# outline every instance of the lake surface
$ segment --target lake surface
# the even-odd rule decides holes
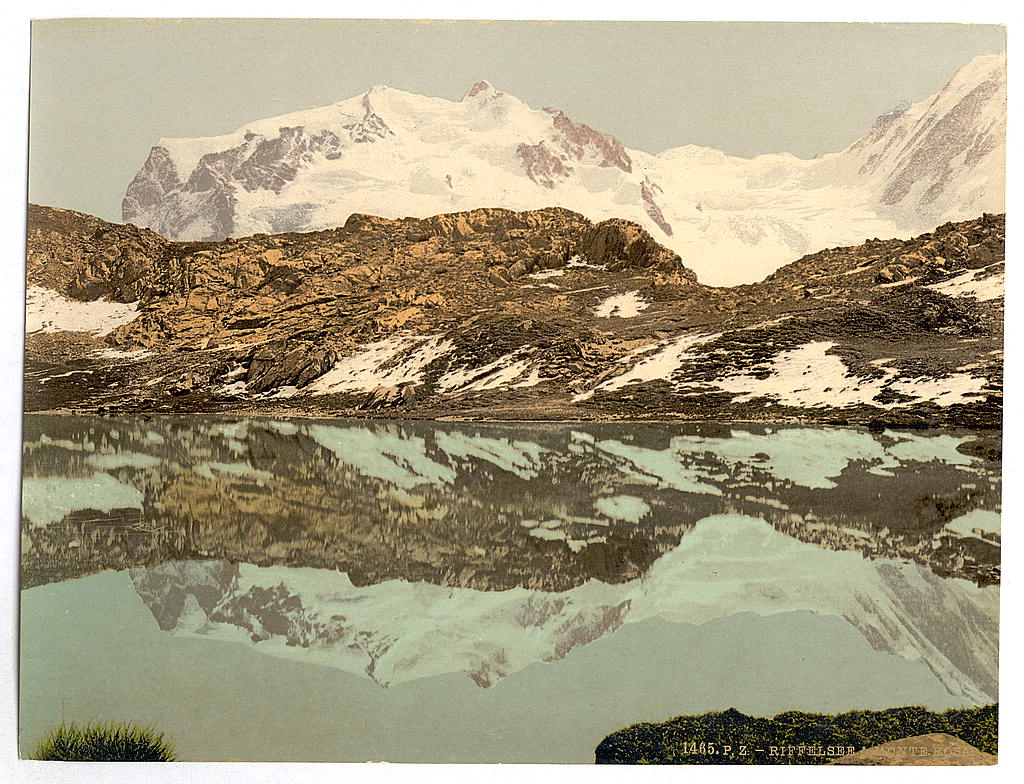
[[[25,751],[57,720],[117,719],[155,725],[174,739],[182,759],[590,762],[602,737],[628,724],[732,707],[757,716],[797,710],[830,712],[920,704],[936,710],[997,700],[1000,468],[992,435],[739,425],[484,424],[153,417],[31,416],[25,422],[22,563],[21,729]]]

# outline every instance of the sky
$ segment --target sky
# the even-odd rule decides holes
[[[627,147],[654,153],[691,143],[746,157],[772,152],[790,152],[803,158],[839,150],[858,139],[881,113],[935,94],[972,57],[1005,51],[1005,28],[993,25],[938,24],[601,22],[449,22],[342,20],[38,20],[32,24],[30,103],[29,198],[32,202],[74,209],[118,222],[125,189],[159,138],[206,136],[230,132],[253,120],[327,104],[358,95],[374,84],[455,100],[482,78],[536,108],[551,106],[622,141]]]

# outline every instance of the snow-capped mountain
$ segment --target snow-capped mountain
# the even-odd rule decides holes
[[[523,210],[562,205],[595,220],[618,217],[640,222],[660,242],[678,252],[703,282],[719,286],[758,280],[786,262],[822,247],[858,243],[871,236],[911,236],[941,223],[1003,210],[1005,139],[1005,56],[984,56],[963,67],[942,91],[921,103],[882,116],[865,136],[843,151],[808,161],[783,153],[742,159],[711,149],[685,145],[654,155],[624,147],[620,141],[550,108],[536,110],[483,80],[456,102],[412,94],[378,85],[359,96],[328,106],[257,121],[224,136],[160,140],[128,189],[123,204],[123,219],[180,240],[208,240],[259,233],[317,229],[343,225],[351,213],[420,217],[486,206]]]
[[[699,624],[745,611],[764,616],[804,610],[844,618],[877,650],[927,665],[950,694],[969,704],[989,703],[996,695],[998,586],[980,588],[964,580],[939,578],[924,567],[887,560],[868,560],[853,552],[833,552],[791,539],[757,518],[725,514],[701,520],[674,551],[660,558],[642,578],[613,586],[593,580],[563,593],[548,593],[519,588],[502,591],[481,591],[394,580],[358,587],[344,573],[326,570],[234,565],[220,560],[174,562],[130,569],[133,585],[164,631],[255,645],[262,652],[318,663],[368,677],[384,687],[401,682],[461,671],[485,688],[535,662],[555,662],[629,624],[656,617],[675,623]]]

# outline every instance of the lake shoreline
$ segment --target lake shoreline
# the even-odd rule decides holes
[[[935,424],[922,421],[903,421],[880,418],[864,421],[837,421],[797,418],[737,418],[721,419],[694,417],[645,417],[607,415],[588,419],[553,417],[549,418],[503,417],[492,411],[489,417],[450,415],[407,415],[400,412],[375,411],[371,412],[347,411],[343,413],[331,413],[300,408],[279,409],[187,410],[127,410],[107,411],[58,408],[24,411],[23,416],[54,416],[69,417],[92,416],[106,418],[131,417],[211,417],[229,419],[289,419],[352,422],[399,422],[488,424],[503,425],[527,424],[532,425],[566,425],[637,424],[662,425],[688,424],[701,425],[759,425],[771,427],[786,427],[793,426],[824,429],[845,429],[881,432],[888,429],[926,431],[1003,433],[1002,419],[996,424]]]

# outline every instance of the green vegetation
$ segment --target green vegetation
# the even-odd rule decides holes
[[[680,716],[661,723],[639,723],[610,734],[598,746],[595,753],[597,764],[823,764],[843,755],[843,751],[852,747],[857,751],[898,739],[929,733],[947,733],[993,755],[997,754],[998,705],[934,713],[917,706],[895,708],[879,711],[856,711],[835,715],[789,711],[770,718],[758,718],[747,716],[734,709],[693,716]]]
[[[29,758],[37,760],[78,761],[144,761],[167,762],[176,760],[176,753],[172,743],[164,739],[163,735],[150,728],[144,728],[125,723],[106,723],[90,722],[83,725],[67,724],[62,722],[42,739]]]

